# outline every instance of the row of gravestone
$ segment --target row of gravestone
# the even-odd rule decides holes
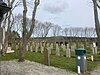
[[[29,51],[33,52],[33,48],[35,51],[35,52],[39,52],[39,50],[42,54],[44,50],[44,48],[48,48],[47,49],[50,55],[52,52],[52,51],[54,48],[55,46],[55,54],[58,56],[60,56],[60,52],[62,47],[62,51],[66,53],[66,57],[70,57],[71,55],[71,51],[75,51],[76,46],[74,45],[71,46],[71,50],[69,47],[69,44],[66,45],[68,46],[63,45],[63,44],[60,46],[57,44],[54,45],[52,42],[49,46],[49,42],[47,45],[40,44],[38,43],[34,45],[32,46],[33,45],[29,46],[31,45],[28,46],[27,44],[26,50]]]
[[[43,53],[45,46],[49,52],[49,54],[51,54],[53,49],[56,49],[55,50],[55,54],[58,56],[60,56],[61,47],[62,49],[62,51],[66,53],[66,57],[71,57],[71,54],[75,54],[75,49],[77,48],[75,42],[73,45],[69,46],[69,44],[65,45],[62,44],[61,46],[55,43],[56,44],[51,43],[50,45],[50,43],[44,44],[46,43],[41,44],[43,43],[34,43],[36,44],[28,45],[26,46],[26,50],[29,51],[33,52],[33,49],[36,53],[37,52],[41,51],[39,52]],[[90,45],[91,53],[93,54],[97,54],[97,46],[93,46],[93,44]],[[83,43],[81,47],[83,47],[84,49],[84,45]],[[56,48],[54,48],[54,47],[55,47]]]
[[[70,56],[75,54],[75,49],[77,48],[75,43],[73,43],[73,45],[68,44],[66,45],[62,45],[64,44],[59,45],[55,43],[56,44],[52,43],[36,43],[32,42],[34,43],[29,44],[26,46],[26,50],[29,51],[34,52],[32,51],[39,52],[39,50],[42,54],[44,50],[44,48],[48,48],[47,49],[49,52],[49,54],[52,54],[52,50],[55,50],[55,54],[58,56],[62,55],[61,54],[60,52],[61,50],[62,47],[62,51],[65,53],[66,57],[72,57]],[[91,55],[92,54],[97,54],[97,47],[95,43],[93,41],[93,44],[90,44]],[[81,47],[84,48],[84,44],[81,44]],[[18,47],[20,46],[16,45],[16,49],[18,49]],[[8,47],[9,52],[10,50],[10,48]]]

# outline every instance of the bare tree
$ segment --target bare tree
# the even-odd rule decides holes
[[[14,22],[13,15],[13,11],[16,7],[20,5],[20,1],[19,0],[16,4],[15,0],[5,0],[5,2],[7,2],[9,7],[11,7],[13,9],[11,11],[6,14],[5,15],[3,19],[2,27],[6,30],[7,29],[6,33],[5,37],[6,35],[3,46],[3,52],[2,50],[3,55],[4,55],[7,49],[8,44],[8,40],[10,36],[11,32],[11,28],[12,28]],[[15,8],[13,8],[13,7],[14,7]]]
[[[84,37],[84,28],[81,27],[79,32],[79,36],[82,37]]]
[[[80,35],[81,28],[79,27],[73,27],[72,29],[71,27],[72,36],[75,37],[79,37]]]
[[[64,31],[65,36],[68,37],[69,33],[69,28],[64,28],[63,33]]]
[[[100,49],[100,25],[98,16],[98,12],[97,8],[99,8],[100,11],[100,5],[99,6],[98,1],[100,3],[100,0],[92,0],[93,2],[94,7],[93,5],[94,10],[94,14],[95,26],[97,35],[98,39],[97,37],[98,42],[98,46]]]
[[[86,37],[93,37],[94,34],[95,36],[95,28],[91,27],[89,28],[88,29],[86,33],[89,35]]]
[[[12,27],[12,32],[13,30],[19,33],[22,33],[22,14],[17,14],[19,15],[15,15],[14,18],[14,25]]]
[[[37,22],[35,28],[34,27],[34,32],[36,37],[47,37],[48,34],[52,26],[52,23],[48,22],[43,22],[45,23],[39,22]]]
[[[91,27],[87,28],[89,27],[81,28],[83,27],[69,27],[71,28],[66,28],[63,30],[66,36],[79,37],[96,37],[96,33],[95,28]]]
[[[37,20],[36,25],[33,32],[36,37],[42,37],[43,33],[42,27],[43,23],[42,22],[38,22]]]
[[[54,36],[59,36],[61,32],[62,28],[58,25],[53,25],[52,28],[53,36],[56,37]]]
[[[23,18],[22,29],[23,27],[22,36],[22,49],[21,47],[19,54],[20,52],[19,62],[23,62],[25,58],[24,57],[24,51],[26,50],[26,46],[29,40],[29,39],[31,36],[33,32],[33,30],[35,26],[35,17],[37,8],[40,2],[40,0],[35,0],[34,3],[34,8],[32,14],[32,23],[30,27],[29,32],[26,27],[27,27],[26,19],[27,9],[27,4],[26,0],[23,0],[23,9],[24,7],[23,14]]]
[[[46,37],[48,35],[50,28],[51,30],[52,24],[53,23],[48,22],[44,22],[42,25],[43,35],[41,36]]]

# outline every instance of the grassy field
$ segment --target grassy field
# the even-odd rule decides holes
[[[70,58],[66,58],[66,57],[62,55],[63,56],[56,56],[54,52],[54,50],[52,55],[50,55],[50,65],[53,66],[64,69],[71,71],[76,72],[76,58],[77,57],[73,56]],[[44,54],[42,54],[39,52],[35,53],[37,52],[32,52],[26,51],[25,54],[25,59],[32,61],[33,61],[44,64]],[[91,71],[99,65],[100,65],[100,54],[96,55],[94,55],[94,59],[93,63],[90,59],[90,55],[91,56],[87,50],[88,55],[87,53],[86,57],[87,55],[87,65],[88,71]],[[19,58],[19,54],[17,50],[15,53],[7,54],[5,56],[1,56],[0,59],[0,61],[5,61],[9,60],[18,59]],[[63,55],[63,52],[62,53]]]

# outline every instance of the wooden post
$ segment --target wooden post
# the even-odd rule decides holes
[[[44,50],[44,64],[48,66],[50,66],[50,56],[49,52],[45,47]]]

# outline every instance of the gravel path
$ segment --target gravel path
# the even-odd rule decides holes
[[[26,62],[20,63],[16,61],[18,60],[15,60],[11,61],[4,61],[0,62],[0,72],[1,70],[0,75],[77,75],[77,73],[70,72],[66,72],[66,70],[61,69],[49,66],[46,66],[35,62],[31,62],[27,60],[24,61]]]
[[[89,74],[91,75],[100,75],[100,66],[96,68],[94,68],[96,69]]]

